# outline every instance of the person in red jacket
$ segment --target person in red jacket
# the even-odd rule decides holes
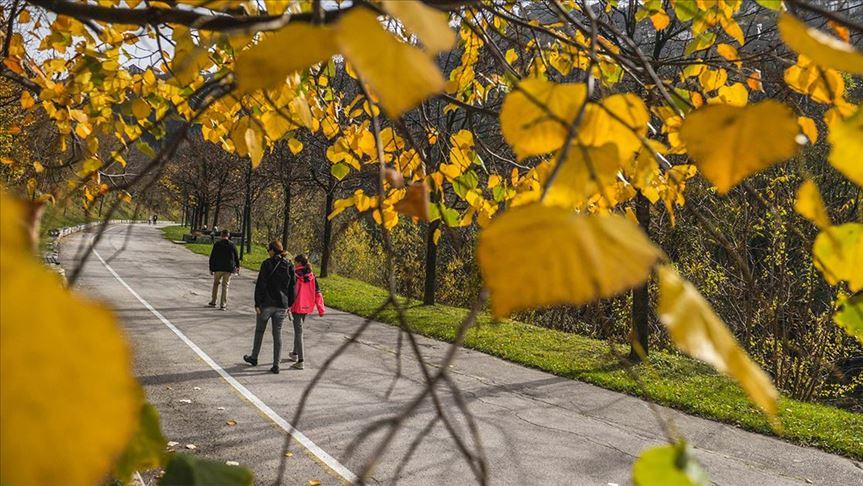
[[[288,354],[291,361],[296,361],[292,368],[300,370],[304,369],[303,324],[307,315],[317,310],[319,316],[324,316],[325,310],[322,293],[306,256],[301,254],[294,258],[295,265],[294,269],[296,277],[294,304],[290,307],[293,316],[294,338],[293,352]]]

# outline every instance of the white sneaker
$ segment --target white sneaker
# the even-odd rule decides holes
[[[303,370],[304,368],[304,363],[303,361],[299,361],[295,363],[290,367],[293,369],[299,370]]]

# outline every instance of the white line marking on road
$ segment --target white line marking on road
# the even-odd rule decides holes
[[[174,333],[204,361],[226,381],[250,402],[315,456],[345,480],[356,484],[359,480],[357,476],[337,460],[322,449],[301,432],[279,415],[260,399],[227,372],[182,332],[126,283],[102,257],[94,248],[93,253],[105,267],[133,296]]]

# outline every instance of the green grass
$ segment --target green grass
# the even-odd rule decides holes
[[[478,320],[478,326],[470,330],[464,346],[516,363],[636,396],[689,413],[735,425],[764,434],[777,435],[791,442],[811,446],[863,460],[863,415],[820,404],[804,402],[782,397],[779,404],[780,416],[784,429],[779,432],[772,430],[763,414],[754,407],[735,383],[701,363],[681,355],[664,352],[651,352],[649,363],[634,367],[643,387],[631,379],[611,354],[608,342],[513,321],[494,322],[486,312]],[[355,279],[334,275],[320,280],[328,306],[363,316],[370,316],[388,296],[385,290]],[[419,301],[407,300],[406,318],[412,329],[420,334],[444,341],[453,341],[458,323],[467,315],[467,309],[444,305],[422,306]],[[255,246],[242,265],[255,271],[266,256],[263,247]],[[168,238],[178,241],[185,231],[180,227],[170,227],[163,230]],[[210,244],[191,244],[186,246],[195,253],[209,254]],[[376,320],[392,324],[396,323],[396,313],[389,311],[378,316]]]

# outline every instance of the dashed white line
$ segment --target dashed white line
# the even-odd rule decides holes
[[[173,332],[206,363],[227,382],[251,403],[281,428],[289,434],[311,453],[345,480],[351,483],[358,483],[358,477],[336,459],[330,455],[279,415],[260,399],[227,372],[172,323],[144,299],[121,278],[117,273],[101,256],[94,248],[93,253],[118,282],[122,285],[146,308]]]

